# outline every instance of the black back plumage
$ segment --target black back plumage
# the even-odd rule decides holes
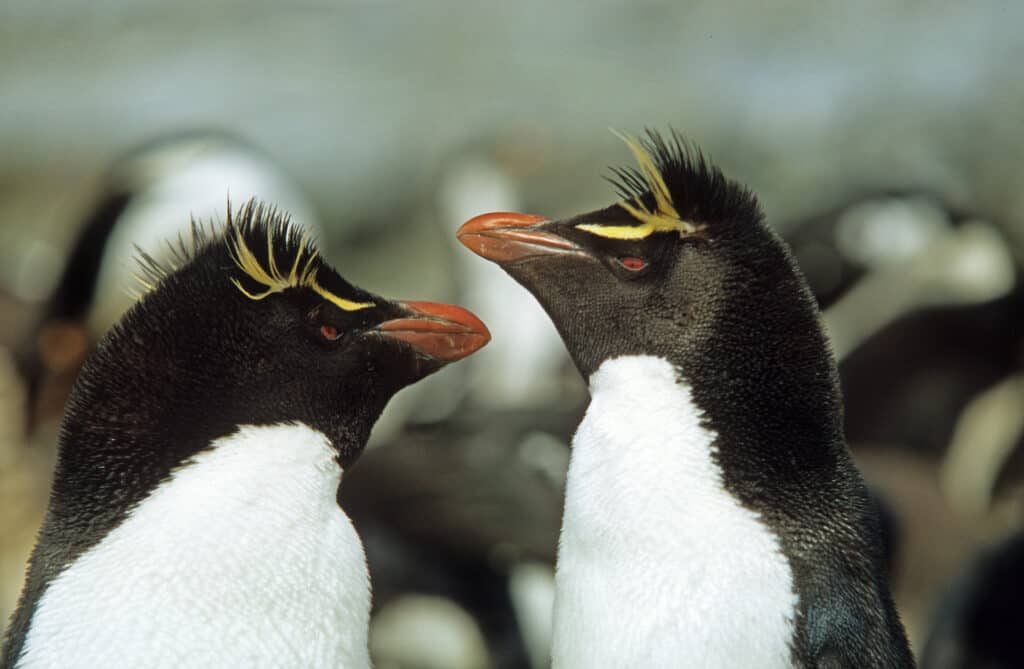
[[[722,300],[708,333],[698,345],[684,345],[679,352],[680,369],[717,437],[714,454],[722,469],[725,486],[747,507],[759,512],[778,535],[791,566],[800,600],[794,654],[804,666],[879,667],[912,666],[908,648],[889,593],[877,517],[846,449],[842,426],[842,406],[837,372],[810,294],[781,241],[760,222],[752,223],[762,229],[756,241],[726,250],[734,257],[722,282],[730,288],[711,299]]]
[[[710,426],[717,434],[715,455],[722,468],[725,485],[743,504],[760,513],[778,535],[794,573],[794,584],[800,599],[794,655],[802,666],[871,667],[913,666],[908,646],[889,594],[878,519],[866,490],[848,455],[843,434],[843,409],[836,366],[820,322],[817,306],[785,243],[766,224],[754,196],[744,187],[729,180],[674,133],[671,142],[649,132],[646,143],[681,215],[708,226],[708,237],[717,263],[718,288],[703,297],[713,315],[702,337],[680,342],[676,360]]]

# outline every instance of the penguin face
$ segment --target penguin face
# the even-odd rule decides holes
[[[769,289],[753,279],[764,257],[777,257],[780,247],[764,224],[754,197],[740,185],[728,181],[699,155],[689,151],[677,136],[671,145],[653,133],[645,140],[626,139],[640,165],[639,171],[617,170],[621,202],[600,210],[552,222],[542,217],[507,213],[483,214],[466,223],[458,232],[459,239],[474,252],[497,263],[536,296],[553,320],[581,372],[587,377],[607,358],[633,354],[657,355],[676,361],[684,348],[694,349],[711,334],[709,324],[726,309],[743,312],[742,300],[761,301],[764,297],[753,292]]]
[[[150,290],[106,337],[81,375],[90,379],[90,417],[98,411],[117,414],[126,406],[152,424],[172,419],[180,441],[202,444],[241,425],[269,425],[298,421],[323,433],[338,447],[343,467],[355,459],[380,411],[396,391],[481,348],[490,339],[486,327],[470,312],[454,305],[387,300],[351,285],[323,261],[310,241],[281,217],[250,203],[218,238],[196,240],[195,249],[179,254],[179,269],[169,271],[144,256],[143,279]],[[95,402],[97,391],[108,397]]]
[[[312,424],[350,421],[352,411],[375,418],[390,397],[403,388],[478,350],[490,339],[485,325],[468,310],[449,304],[389,300],[355,288],[331,295],[347,295],[346,301],[359,300],[360,308],[349,312],[307,287],[296,287],[254,302],[242,294],[232,295],[238,323],[247,323],[248,338],[239,350],[237,343],[227,347],[259,364],[240,364],[226,373],[238,375],[235,397],[245,398],[246,411],[261,406],[268,421],[285,418],[274,414],[306,415],[303,420]],[[318,272],[322,280],[335,272],[325,265]]]
[[[628,214],[622,213],[616,221],[614,207],[561,221],[549,221],[536,216],[502,213],[481,215],[468,222],[459,231],[459,239],[474,252],[501,265],[507,273],[534,295],[553,320],[578,368],[586,378],[606,359],[622,355],[657,352],[663,345],[679,339],[675,336],[665,337],[667,329],[683,335],[693,323],[686,315],[688,310],[699,306],[698,291],[708,274],[699,270],[711,261],[704,256],[704,241],[679,239],[677,235],[657,234],[641,240],[617,240],[594,236],[576,227],[598,221],[628,224]],[[675,293],[675,304],[666,304],[666,294]]]

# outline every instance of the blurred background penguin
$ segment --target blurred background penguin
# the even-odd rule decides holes
[[[396,396],[340,500],[363,537],[373,579],[375,615],[370,639],[376,667],[544,667],[548,659],[552,576],[571,433],[587,404],[587,394],[545,313],[513,281],[459,247],[453,233],[466,219],[488,210],[530,210],[560,216],[605,202],[613,192],[594,177],[631,159],[605,128],[675,127],[699,143],[725,170],[757,192],[771,224],[787,239],[819,302],[840,364],[848,440],[885,516],[893,592],[922,667],[1024,667],[1021,536],[1024,531],[1024,294],[1022,290],[1024,142],[1016,112],[1024,103],[1017,63],[1024,59],[1023,8],[1007,3],[929,7],[791,5],[783,9],[710,3],[591,3],[588,9],[443,3],[413,8],[364,4],[256,9],[220,2],[148,7],[117,1],[92,6],[14,2],[0,9],[0,94],[0,449],[0,617],[8,619],[45,505],[63,402],[86,351],[129,304],[134,244],[159,257],[162,241],[187,230],[188,218],[221,219],[228,203],[259,196],[312,230],[344,276],[388,294],[462,303],[488,323],[494,339],[481,353]]]

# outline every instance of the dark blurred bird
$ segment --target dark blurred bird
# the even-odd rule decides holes
[[[615,171],[622,201],[607,208],[557,221],[519,214],[485,214],[463,225],[458,236],[469,248],[498,264],[537,297],[556,325],[576,365],[589,382],[592,401],[573,441],[557,567],[553,661],[555,667],[704,665],[709,666],[909,667],[913,661],[886,582],[877,518],[845,445],[837,371],[812,296],[783,242],[766,224],[753,194],[725,177],[675,135],[668,141],[651,132],[644,140],[625,138],[641,169]]]
[[[65,413],[50,504],[30,565],[21,600],[8,631],[2,666],[368,666],[369,582],[362,544],[336,499],[342,476],[362,453],[374,422],[394,392],[481,348],[490,338],[485,326],[468,311],[451,305],[387,300],[353,286],[326,264],[308,237],[275,212],[251,202],[212,236],[193,226],[193,244],[182,246],[169,265],[143,255],[144,296],[105,337],[81,372]]]
[[[404,596],[412,594],[444,598],[460,607],[473,618],[485,643],[489,664],[496,669],[520,669],[533,664],[525,626],[535,622],[522,607],[514,588],[516,571],[524,564],[554,565],[567,450],[565,446],[583,411],[552,411],[479,409],[468,407],[442,423],[407,427],[397,440],[368,449],[341,491],[339,502],[363,538],[374,586],[374,611],[400,603]]]
[[[921,657],[921,669],[1016,669],[1024,666],[1024,649],[1020,636],[1024,626],[1024,540],[1024,531],[1019,531],[986,550],[972,563],[942,597]]]
[[[780,225],[823,310],[839,363],[846,409],[846,431],[849,441],[904,448],[933,457],[942,455],[949,446],[962,410],[981,392],[1021,366],[1024,341],[1015,325],[1024,306],[1019,264],[1009,243],[1006,222],[991,221],[963,207],[950,204],[942,195],[923,191],[906,190],[859,194],[826,211]]]

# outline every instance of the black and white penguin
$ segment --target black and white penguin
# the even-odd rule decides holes
[[[507,374],[519,352],[518,372],[542,350],[568,360],[552,324],[532,298],[507,277],[463,251],[452,234],[459,223],[480,210],[518,207],[512,178],[483,159],[457,160],[438,181],[438,219],[448,223],[442,232],[412,214],[390,226],[351,220],[330,220],[334,239],[359,235],[358,243],[332,250],[345,254],[334,260],[371,281],[384,294],[399,294],[409,286],[411,277],[394,271],[395,260],[432,258],[443,250],[438,263],[427,275],[451,274],[451,280],[439,281],[417,273],[421,292],[466,306],[485,321],[531,306],[528,322],[520,312],[516,323],[545,328],[543,339],[530,334],[529,352],[512,340],[491,356],[495,341],[474,355],[472,368],[462,364],[405,389],[389,402],[373,429],[357,475],[348,476],[339,502],[362,538],[373,583],[373,615],[410,591],[452,597],[477,621],[496,668],[525,666],[527,650],[510,599],[508,565],[495,562],[490,545],[463,541],[464,536],[479,536],[478,526],[430,521],[434,533],[425,533],[423,509],[435,505],[450,510],[471,494],[480,495],[469,508],[493,508],[498,500],[531,541],[539,534],[550,540],[552,570],[562,494],[559,487],[538,495],[534,486],[521,486],[523,467],[511,473],[517,451],[505,436],[509,416],[472,413],[469,426],[457,408],[462,401],[503,407],[511,391],[551,410],[550,398],[527,388],[528,384],[554,385],[554,374]],[[26,422],[35,444],[48,454],[69,392],[87,353],[133,302],[129,294],[136,246],[162,261],[168,256],[165,239],[175,236],[188,216],[206,220],[223,212],[225,193],[244,201],[251,197],[276,203],[314,237],[323,238],[324,228],[307,196],[273,157],[238,136],[206,130],[193,130],[160,136],[117,157],[104,176],[92,205],[76,224],[75,238],[54,289],[20,342],[17,359],[28,396]],[[510,493],[555,504],[541,522],[524,511],[526,501],[502,496]],[[497,485],[479,486],[494,458],[480,457],[484,448],[502,458]],[[425,634],[425,646],[418,648],[407,638],[400,650],[424,660],[437,645],[435,637]],[[515,294],[503,311],[500,299],[484,300],[495,284]],[[498,523],[503,550],[520,537],[509,537],[508,523]],[[409,466],[416,466],[417,495],[408,495]],[[481,444],[472,440],[471,430],[503,438]],[[388,664],[387,650],[375,645],[375,664]],[[520,436],[537,428],[523,415]],[[446,427],[434,422],[451,414],[454,423]],[[373,234],[357,232],[360,225],[371,225]],[[434,443],[419,446],[428,430]],[[546,658],[549,642],[537,643]],[[391,543],[376,540],[382,536],[399,539]],[[472,304],[485,306],[491,317]]]
[[[49,509],[33,554],[19,607],[12,619],[0,666],[22,668],[60,666],[369,666],[367,645],[370,587],[362,544],[336,500],[342,475],[362,452],[374,421],[394,392],[483,347],[490,337],[484,325],[468,311],[451,305],[386,300],[349,284],[324,261],[310,239],[275,211],[250,202],[215,234],[193,227],[194,243],[183,244],[171,268],[144,257],[142,280],[149,289],[106,336],[83,368],[67,406]]]
[[[914,663],[887,584],[876,515],[844,441],[837,371],[816,306],[784,243],[765,223],[757,201],[745,187],[727,179],[675,133],[669,140],[650,132],[644,139],[625,138],[641,168],[615,171],[622,200],[610,207],[558,221],[514,213],[485,214],[467,222],[458,233],[465,246],[498,264],[536,296],[551,317],[591,391],[591,403],[573,441],[557,567],[553,649],[554,667],[911,667]]]

